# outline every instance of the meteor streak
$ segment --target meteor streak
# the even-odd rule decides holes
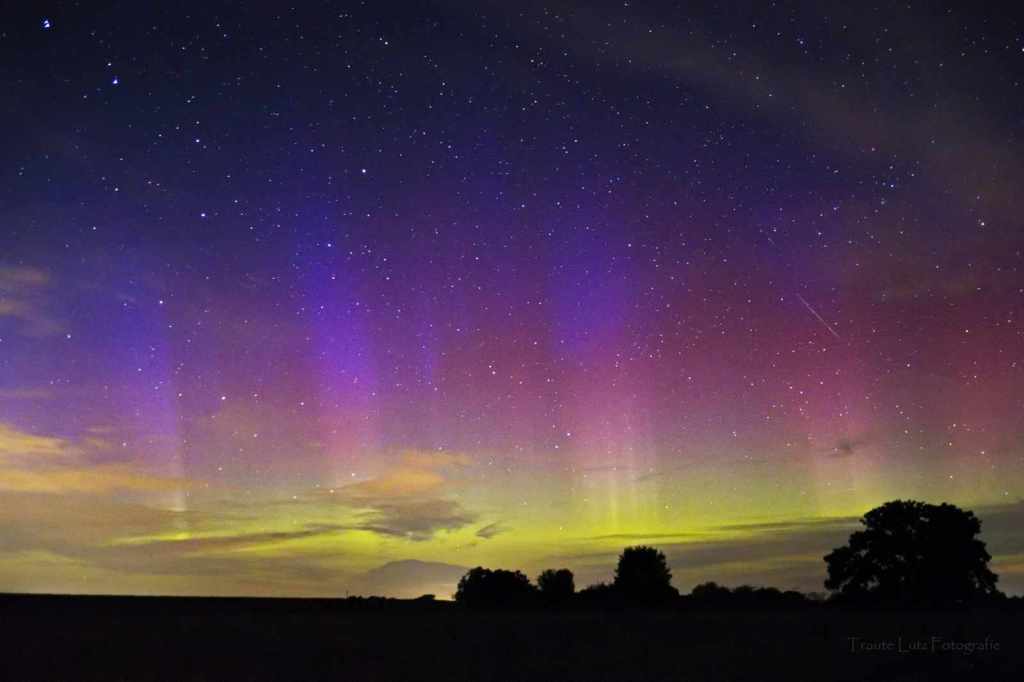
[[[837,339],[842,340],[842,338],[823,318],[808,302],[801,294],[797,293],[796,296],[815,318]]]

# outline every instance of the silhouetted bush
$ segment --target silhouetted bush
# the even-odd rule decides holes
[[[848,545],[836,549],[824,557],[829,571],[825,586],[842,600],[861,603],[960,604],[998,596],[996,585],[998,578],[988,567],[990,557],[983,542],[975,537],[980,533],[981,525],[973,513],[949,504],[933,505],[915,501],[896,500],[885,504],[868,512],[861,521],[865,528],[851,534]]]
[[[695,586],[691,591],[690,596],[693,600],[708,604],[715,604],[722,603],[731,596],[731,590],[712,581]]]
[[[618,560],[613,586],[626,602],[634,604],[651,604],[664,603],[678,596],[678,592],[671,584],[672,576],[664,554],[653,547],[638,546],[625,548]]]
[[[701,608],[728,609],[760,609],[773,610],[803,607],[813,603],[803,594],[795,590],[782,591],[773,587],[756,587],[745,585],[732,589],[709,582],[694,587],[690,594],[685,599],[686,605]]]
[[[563,604],[573,597],[575,590],[574,577],[571,571],[567,569],[547,569],[540,574],[537,579],[537,584],[542,601],[549,605]]]
[[[537,589],[530,582],[527,576],[520,571],[492,570],[480,567],[476,567],[467,572],[459,581],[455,597],[456,602],[472,608],[495,608],[526,607],[534,604],[537,596]]]
[[[574,603],[578,606],[585,609],[594,608],[608,608],[621,606],[622,602],[621,596],[614,586],[608,583],[600,582],[586,587],[576,593]]]

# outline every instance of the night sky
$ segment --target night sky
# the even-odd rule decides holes
[[[978,512],[1005,591],[1024,592],[1024,149],[1024,21],[1000,8],[911,3],[604,4],[489,2],[230,4],[202,3],[9,3],[0,19],[0,591],[228,595],[449,594],[465,567],[572,568],[580,585],[608,578],[621,547],[642,542],[666,550],[681,591],[706,580],[822,590],[825,552],[843,542],[863,511],[896,497],[952,502]]]

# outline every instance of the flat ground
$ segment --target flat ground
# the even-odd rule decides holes
[[[566,612],[468,613],[450,604],[378,603],[307,600],[153,599],[0,596],[0,680],[565,680],[1003,680],[1018,679],[1024,668],[1024,631],[1019,614],[995,610],[960,612],[852,612],[820,607],[780,612]],[[966,653],[969,643],[984,650]]]

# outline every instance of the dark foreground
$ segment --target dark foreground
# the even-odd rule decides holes
[[[287,600],[171,599],[0,596],[1,632],[0,680],[789,680],[1015,680],[1024,668],[1024,638],[1019,613],[995,609],[960,612],[858,612],[819,607],[773,612],[709,612],[705,611],[468,613],[448,603]]]

